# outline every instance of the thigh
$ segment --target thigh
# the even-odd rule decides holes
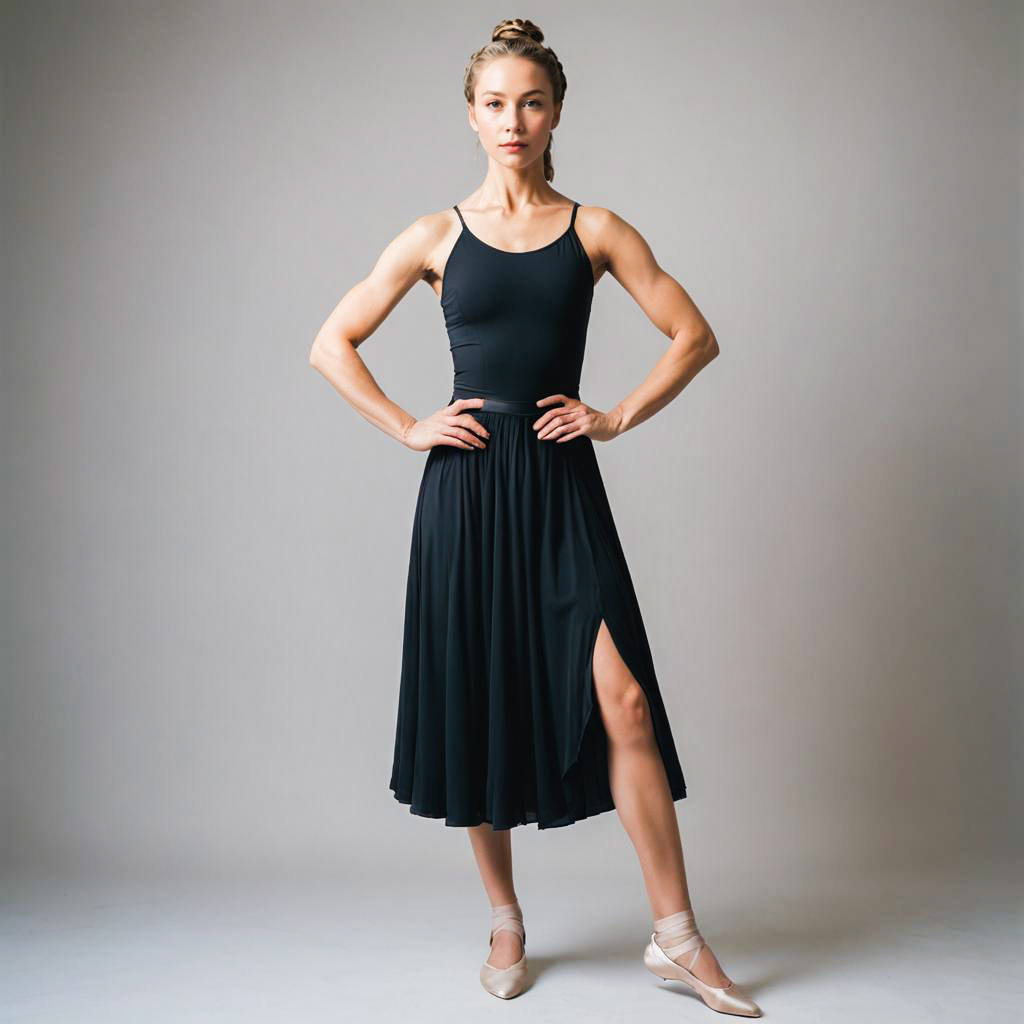
[[[634,708],[638,705],[646,706],[646,698],[641,687],[621,657],[606,622],[602,619],[599,628],[594,650],[593,663],[594,688],[599,704],[606,713],[625,708]]]

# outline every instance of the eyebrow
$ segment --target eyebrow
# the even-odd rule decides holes
[[[487,90],[482,93],[482,95],[491,95],[504,98],[506,94],[491,90]],[[521,95],[526,96],[536,93],[544,94],[544,90],[537,87],[536,89],[530,90]]]

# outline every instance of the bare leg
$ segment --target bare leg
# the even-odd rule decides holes
[[[595,691],[608,740],[610,786],[617,813],[637,852],[654,919],[691,908],[678,823],[665,771],[654,733],[646,696],[617,651],[606,624],[601,621],[593,661]],[[704,946],[691,972],[702,981],[718,988],[730,983],[709,946]],[[692,952],[679,957],[688,963]]]
[[[467,829],[482,880],[492,907],[517,901],[513,878],[511,844],[511,829],[494,830],[488,822]],[[519,935],[506,929],[501,929],[495,933],[487,960],[495,967],[501,968],[510,966],[522,958],[523,948]]]

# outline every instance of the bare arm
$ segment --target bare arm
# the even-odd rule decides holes
[[[443,220],[428,216],[420,218],[393,239],[380,255],[370,274],[347,292],[315,335],[308,361],[363,417],[386,433],[415,450],[425,450],[438,442],[463,447],[484,447],[479,437],[487,437],[487,431],[465,410],[483,404],[481,399],[460,399],[424,420],[417,420],[384,394],[356,349],[372,334],[411,287],[427,273],[432,254],[445,227]]]
[[[671,339],[670,344],[644,381],[611,411],[618,416],[620,433],[644,421],[672,401],[698,372],[720,353],[714,333],[683,287],[658,265],[646,241],[633,227],[610,211],[601,211],[607,222],[601,232],[603,253],[609,271],[635,300],[655,326]]]
[[[599,440],[609,440],[649,418],[675,398],[696,374],[720,353],[714,333],[683,287],[658,265],[647,243],[634,228],[611,211],[601,208],[591,208],[578,221],[583,242],[598,264],[606,267],[640,306],[654,325],[671,339],[670,344],[644,381],[606,414],[575,406],[566,416],[555,409],[537,421],[540,436],[547,439],[567,440],[583,432]]]

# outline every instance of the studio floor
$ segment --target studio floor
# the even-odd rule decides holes
[[[7,878],[3,883],[0,922],[0,1022],[43,1024],[198,1022],[450,1022],[506,1014],[523,1021],[722,1021],[681,984],[658,981],[640,962],[651,925],[634,889],[601,877],[557,879],[517,886],[527,925],[530,982],[526,992],[506,1002],[489,995],[478,982],[478,966],[487,953],[488,907],[470,868],[449,879],[405,873],[402,877],[309,881]],[[1024,936],[1020,871],[1003,870],[973,874],[893,874],[866,879],[746,877],[693,898],[698,922],[729,974],[762,1006],[765,1020],[838,1024],[871,1020],[918,1022],[1017,1022],[1024,997]]]

